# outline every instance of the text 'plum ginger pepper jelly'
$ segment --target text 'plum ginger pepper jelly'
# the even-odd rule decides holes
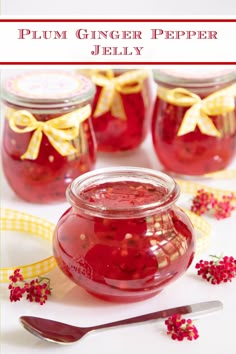
[[[71,72],[56,71],[38,71],[23,73],[10,77],[3,82],[2,93],[3,100],[5,107],[5,120],[3,137],[2,160],[4,173],[10,186],[20,198],[33,203],[50,203],[64,200],[66,187],[78,176],[94,168],[96,147],[91,122],[91,103],[96,89],[90,80],[82,76],[74,76]]]
[[[195,239],[193,227],[188,217],[175,203],[179,195],[179,189],[173,179],[166,175],[149,169],[130,167],[117,167],[115,168],[106,168],[87,173],[74,180],[67,190],[67,198],[71,206],[61,217],[56,227],[53,239],[53,248],[55,257],[60,268],[67,276],[90,293],[100,298],[111,301],[131,302],[146,299],[153,296],[186,271],[192,262],[195,250]]]
[[[196,68],[169,70],[153,70],[154,74],[154,78],[157,84],[157,94],[152,123],[152,134],[154,147],[159,160],[166,170],[181,175],[198,176],[218,171],[227,167],[235,156],[236,150],[236,72],[231,70],[225,70],[220,72],[214,69]]]

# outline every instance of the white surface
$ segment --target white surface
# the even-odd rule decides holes
[[[41,353],[64,354],[74,353],[93,354],[121,354],[125,353],[134,354],[169,354],[173,352],[177,354],[231,354],[235,353],[235,329],[234,322],[236,307],[236,279],[231,283],[215,286],[211,285],[197,277],[194,265],[199,258],[196,258],[192,266],[185,275],[154,298],[142,302],[130,304],[114,304],[96,299],[74,285],[57,269],[50,274],[53,290],[53,294],[44,306],[23,301],[15,303],[10,303],[6,284],[1,285],[1,293],[2,313],[1,320],[2,339],[1,354],[37,354]],[[62,346],[49,343],[36,338],[21,327],[17,318],[22,315],[32,315],[50,318],[76,325],[86,326],[108,322],[159,310],[170,307],[215,299],[223,301],[224,310],[198,320],[196,324],[201,337],[195,342],[179,342],[173,341],[166,336],[164,324],[148,324],[115,329],[92,334],[81,341],[70,346]],[[232,255],[236,258],[236,244],[235,231],[236,221],[235,212],[231,218],[220,221],[208,219],[212,226],[211,247],[200,258],[206,258],[208,254],[224,252],[225,255]],[[69,205],[65,203],[55,205],[33,205],[22,201],[14,195],[8,186],[4,178],[2,178],[1,195],[2,207],[8,207],[31,213],[55,222]],[[151,140],[149,137],[140,148],[131,153],[111,157],[103,154],[98,155],[97,168],[105,166],[124,165],[142,166],[152,168],[158,168],[158,164],[153,152]],[[216,181],[210,183],[217,187],[236,189],[236,180],[230,180],[222,182]],[[21,245],[11,251],[22,255],[27,263],[27,252],[23,251],[25,247],[22,239]],[[180,198],[179,205],[190,205],[190,196],[184,195]],[[41,247],[37,257],[42,258]],[[236,169],[236,160],[231,167]],[[38,249],[31,251],[37,253]],[[6,250],[2,248],[2,254]]]
[[[224,2],[216,0],[200,0],[196,1],[182,0],[171,0],[167,1],[155,0],[140,1],[134,0],[125,1],[127,0],[112,1],[108,0],[90,1],[69,0],[65,1],[55,0],[41,0],[37,2],[30,0],[2,0],[1,5],[2,15],[52,15],[53,17],[59,15],[81,17],[85,15],[92,17],[94,15],[99,15],[103,17],[107,15],[125,16],[146,15],[152,16],[155,12],[155,17],[161,15],[165,15],[169,16],[174,15],[226,15],[232,15],[236,13],[236,5],[234,0],[224,0]]]

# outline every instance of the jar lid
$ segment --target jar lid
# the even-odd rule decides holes
[[[153,75],[155,80],[159,83],[164,83],[176,86],[194,86],[201,87],[208,86],[214,84],[225,84],[230,83],[236,80],[236,71],[231,69],[221,69],[214,67],[206,67],[192,66],[188,67],[179,67],[172,69],[161,69],[153,70]]]
[[[83,103],[92,99],[95,93],[95,87],[91,80],[81,75],[76,75],[72,72],[53,70],[39,71],[24,72],[13,76],[9,76],[3,83],[2,88],[2,98],[9,103],[27,108],[47,108],[49,109],[54,108],[67,107]]]

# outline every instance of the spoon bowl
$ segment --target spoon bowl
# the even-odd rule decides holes
[[[174,314],[191,314],[192,318],[208,314],[215,311],[223,308],[222,302],[218,301],[207,301],[209,302],[204,302],[172,308],[143,315],[103,324],[89,327],[79,327],[64,323],[48,319],[31,316],[20,316],[20,322],[27,331],[36,336],[47,341],[62,344],[71,344],[83,338],[87,334],[93,331],[120,326],[152,321],[162,320]]]

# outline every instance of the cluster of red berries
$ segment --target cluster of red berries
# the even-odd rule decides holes
[[[198,215],[202,215],[206,213],[207,212],[211,212],[216,219],[218,220],[227,218],[231,216],[232,211],[236,208],[234,204],[233,206],[233,201],[235,200],[235,196],[232,192],[230,195],[224,195],[221,200],[217,199],[214,195],[215,194],[207,192],[203,189],[199,189],[201,190],[198,190],[196,196],[193,198],[191,207],[191,211],[197,214]]]
[[[9,276],[9,279],[11,282],[8,287],[10,291],[10,302],[16,302],[21,300],[24,294],[26,294],[26,299],[31,302],[36,302],[42,305],[47,301],[49,295],[51,295],[50,282],[49,278],[41,278],[41,277],[34,279],[29,282],[24,281],[23,275],[20,273],[20,269],[15,269],[13,275]]]
[[[191,319],[185,319],[179,314],[175,314],[173,315],[168,317],[165,321],[165,323],[167,327],[167,334],[170,335],[173,340],[183,341],[185,339],[192,341],[192,340],[196,340],[199,336],[197,328],[196,328]]]
[[[232,280],[236,275],[236,259],[235,259],[231,256],[217,257],[219,256],[210,256],[214,259],[210,261],[207,261],[201,260],[196,264],[195,268],[199,270],[198,271],[197,274],[212,284],[219,284],[223,282],[231,282]]]

